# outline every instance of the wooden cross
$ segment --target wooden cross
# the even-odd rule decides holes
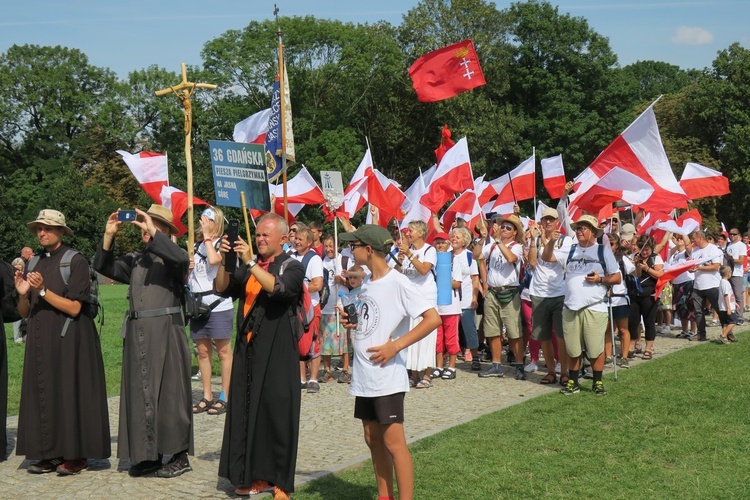
[[[163,96],[172,93],[178,97],[184,109],[185,152],[187,171],[187,191],[188,205],[187,209],[188,223],[188,235],[187,250],[192,261],[193,256],[194,242],[193,192],[193,179],[192,172],[191,141],[192,118],[191,97],[196,88],[213,89],[217,89],[216,85],[204,83],[197,83],[189,82],[187,78],[186,64],[182,62],[181,67],[182,81],[177,85],[154,92],[158,96]]]

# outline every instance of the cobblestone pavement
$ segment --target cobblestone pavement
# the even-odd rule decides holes
[[[113,458],[91,462],[91,467],[77,476],[59,476],[55,474],[34,475],[27,472],[28,461],[15,455],[15,440],[17,428],[17,417],[8,418],[8,433],[11,442],[8,461],[0,463],[0,486],[7,497],[42,498],[83,498],[92,497],[171,498],[182,497],[219,498],[234,497],[233,488],[228,481],[217,476],[218,464],[225,416],[213,416],[203,413],[195,416],[195,456],[190,458],[193,471],[173,479],[151,477],[133,479],[126,474],[130,463],[116,459],[119,397],[109,399]],[[411,391],[406,398],[406,437],[411,442],[478,417],[527,400],[538,395],[558,390],[559,386],[543,386],[538,383],[545,372],[528,374],[528,381],[516,381],[511,378],[480,379],[469,368],[469,363],[459,363],[457,379],[451,381],[441,380],[435,381],[432,388]],[[370,458],[362,434],[361,423],[353,418],[353,398],[348,395],[348,385],[334,383],[322,384],[319,394],[303,393],[296,485],[350,466]],[[657,358],[700,343],[658,335],[655,344]],[[193,381],[194,401],[199,401],[201,394],[200,383]],[[709,328],[709,339],[716,338],[719,328]],[[219,379],[214,379],[214,393],[219,394]],[[644,362],[638,357],[630,366],[635,367]]]

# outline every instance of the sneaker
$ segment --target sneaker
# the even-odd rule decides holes
[[[274,486],[274,494],[273,499],[276,500],[290,500],[290,494],[287,492],[278,487]]]
[[[308,382],[307,387],[307,393],[318,393],[320,389],[319,383],[314,380],[312,380]]]
[[[504,375],[502,367],[500,363],[492,363],[489,369],[486,370],[479,373],[478,376],[483,378],[494,377],[503,377]]]
[[[629,362],[627,357],[621,357],[623,358],[618,358],[618,366],[621,368],[625,369],[629,369],[630,367]]]
[[[471,363],[471,370],[474,371],[480,371],[481,369],[481,363],[479,359],[477,358],[478,359],[473,359]]]
[[[33,474],[41,474],[46,473],[55,472],[58,467],[64,463],[63,458],[54,458],[40,461],[35,464],[28,466],[27,471]]]
[[[300,384],[301,389],[304,390],[307,388],[307,382],[305,381],[301,381]]]
[[[515,380],[526,380],[527,378],[522,364],[517,364],[516,367]]]
[[[563,387],[560,391],[561,394],[566,395],[572,395],[580,392],[580,385],[576,382],[572,380],[568,380],[567,385]]]
[[[62,475],[74,475],[78,474],[83,470],[88,468],[88,464],[87,459],[78,459],[76,460],[67,460],[57,467],[56,472]]]
[[[557,374],[561,374],[561,365],[558,361],[555,366],[555,373]]]
[[[689,338],[690,337],[690,333],[683,330],[678,334],[676,338],[685,339]]]
[[[602,381],[598,381],[593,384],[592,390],[596,396],[606,396],[608,393],[606,389],[604,388],[603,383]]]
[[[171,460],[156,472],[156,477],[167,478],[174,478],[192,470],[186,455],[181,457],[174,455]]]
[[[466,349],[464,354],[464,358],[465,362],[472,362],[473,360],[473,356],[470,349]]]
[[[351,379],[350,374],[346,371],[342,371],[338,379],[338,383],[350,383]]]
[[[192,380],[201,380],[201,372],[199,369],[198,372],[194,375],[192,376]]]
[[[612,365],[613,363],[613,357],[611,356],[606,356],[605,359],[605,365],[608,366]]]
[[[727,337],[731,342],[736,343],[739,341],[734,334],[735,333],[730,332],[727,336]]]
[[[693,331],[689,332],[687,338],[692,341],[693,339],[694,341],[697,337],[697,332],[691,332]]]
[[[524,371],[528,373],[532,373],[538,370],[538,365],[532,361],[524,367]]]

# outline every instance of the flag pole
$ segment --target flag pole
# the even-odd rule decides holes
[[[280,25],[278,15],[279,9],[274,3],[274,14],[277,24],[278,50],[278,67],[279,81],[280,103],[280,127],[281,149],[282,171],[283,195],[284,219],[289,224],[288,200],[287,183],[287,166],[285,134],[285,111],[283,108],[283,102],[284,82],[285,75],[284,68],[282,32]]]
[[[248,218],[248,210],[246,204],[245,194],[244,191],[240,191],[241,203],[245,226],[246,232],[246,237],[247,237],[246,241],[249,247],[251,259],[253,258],[253,254],[251,236],[249,223]]]
[[[532,155],[534,167],[534,175],[536,176],[536,166],[535,151],[535,147],[532,147]],[[537,206],[536,189],[534,191],[534,210],[536,211]],[[536,181],[536,177],[535,178]]]

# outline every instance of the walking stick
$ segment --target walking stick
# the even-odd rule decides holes
[[[617,361],[615,339],[615,327],[613,319],[612,301],[610,295],[609,300],[609,314],[610,328],[612,339],[612,351],[614,374],[614,379],[617,383],[618,380],[617,367]]]

